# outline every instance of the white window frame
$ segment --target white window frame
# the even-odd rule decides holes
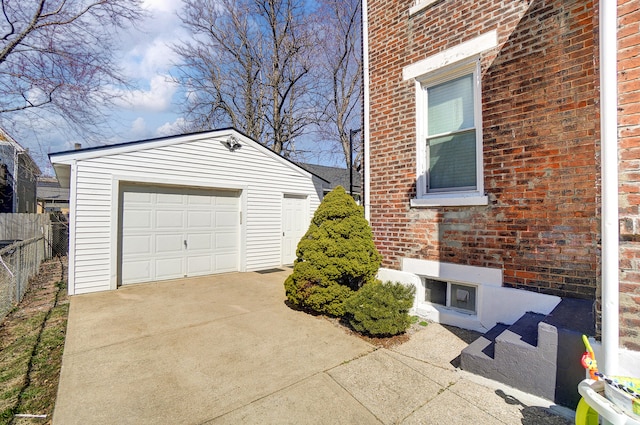
[[[446,309],[471,316],[477,316],[478,312],[479,285],[471,284],[464,282],[448,280],[421,275],[420,278],[423,289],[421,293],[426,294],[426,281],[427,279],[441,282],[445,287],[446,297],[445,304],[441,304],[431,301],[426,300],[424,295],[418,302],[429,305],[436,309]],[[475,301],[475,306],[474,310],[465,309],[452,305],[452,301],[454,296],[452,285],[456,285],[464,287],[474,291]]]
[[[475,56],[464,61],[434,71],[415,79],[416,93],[416,151],[417,155],[416,168],[416,198],[411,200],[411,206],[449,206],[472,205],[488,205],[488,200],[484,193],[483,145],[482,140],[482,108],[480,62],[479,56]],[[473,74],[474,118],[474,125],[476,144],[476,188],[468,190],[436,191],[428,192],[427,187],[428,169],[427,140],[428,136],[427,121],[427,92],[429,88],[469,74]]]

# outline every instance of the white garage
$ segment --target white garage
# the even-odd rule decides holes
[[[60,182],[70,188],[69,294],[76,294],[113,289],[123,285],[229,272],[262,270],[292,263],[295,258],[295,246],[306,230],[321,196],[321,179],[234,130],[226,129],[52,154],[50,158]]]

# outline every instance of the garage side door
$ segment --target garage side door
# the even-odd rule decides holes
[[[281,260],[283,265],[292,264],[296,258],[297,245],[306,232],[308,227],[307,198],[302,196],[289,195],[285,194],[283,199],[282,210],[282,227],[283,231],[282,238],[282,258]]]
[[[121,264],[121,284],[138,283],[235,271],[239,271],[240,240],[240,211],[239,192],[188,188],[173,188],[130,185],[123,187],[121,194]]]

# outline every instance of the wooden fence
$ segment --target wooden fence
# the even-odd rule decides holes
[[[0,241],[22,240],[26,240],[41,236],[49,237],[48,233],[50,226],[50,214],[22,213],[5,213],[0,215]]]

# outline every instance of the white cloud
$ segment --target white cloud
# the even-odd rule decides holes
[[[136,29],[131,31],[123,37],[123,41],[128,47],[124,48],[125,53],[122,63],[122,67],[131,78],[138,79],[149,79],[154,75],[161,73],[167,73],[177,58],[169,45],[179,39],[184,32],[177,14],[181,6],[181,0],[146,0],[142,6],[151,14],[148,19],[139,23]]]
[[[181,5],[181,0],[145,0],[143,3],[143,7],[148,10],[152,11],[168,13],[173,13],[180,9]]]
[[[149,90],[134,90],[129,92],[119,93],[121,100],[117,102],[118,106],[128,109],[149,111],[156,112],[160,112],[167,111],[171,105],[173,97],[178,87],[167,75],[157,75],[152,77],[149,83]]]
[[[179,117],[172,123],[167,122],[161,126],[157,128],[156,133],[157,136],[161,137],[175,135],[183,133],[185,126],[186,122],[183,117]]]
[[[126,53],[122,67],[127,75],[135,79],[149,79],[158,74],[166,73],[176,61],[177,57],[168,44],[169,42],[159,38],[155,38],[142,43],[138,44]]]
[[[130,130],[132,137],[137,139],[146,137],[148,133],[148,129],[147,128],[145,119],[142,117],[138,117],[132,122]]]

